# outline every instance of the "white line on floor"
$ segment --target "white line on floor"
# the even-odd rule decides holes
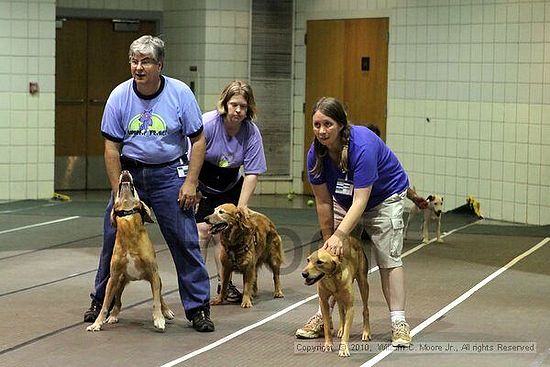
[[[189,353],[179,358],[160,366],[161,367],[171,367],[190,359],[205,352],[221,345],[243,334],[268,322],[277,318],[302,305],[317,298],[317,293],[288,307],[266,318],[239,330],[213,343]],[[433,242],[437,239],[434,238],[427,243],[423,243],[404,253],[401,257],[405,257],[417,251],[428,244]],[[445,237],[455,232],[473,225],[478,222],[473,222],[445,233],[440,236]],[[369,270],[369,274],[376,272],[379,269],[377,265]]]
[[[53,206],[60,205],[57,203],[48,203],[46,204],[33,206],[16,209],[0,211],[0,214],[8,214],[18,212],[35,209],[38,208],[52,207]]]
[[[317,293],[276,313],[266,318],[246,327],[239,330],[219,340],[204,347],[187,354],[177,359],[162,365],[161,367],[169,367],[174,366],[178,364],[196,356],[214,348],[239,336],[249,331],[266,323],[279,317],[300,306],[305,303],[317,298]]]
[[[550,242],[550,237],[548,237],[543,240],[523,253],[519,255],[498,270],[493,273],[480,282],[449,304],[417,326],[411,331],[411,336],[414,336],[454,308],[467,299],[477,291],[500,275],[518,262],[543,246]],[[390,347],[364,363],[360,367],[371,367],[392,353],[396,348],[390,346]]]
[[[32,228],[58,223],[80,218],[80,216],[73,216],[65,218],[35,224],[19,227],[6,230],[0,231],[0,234],[4,234]]]

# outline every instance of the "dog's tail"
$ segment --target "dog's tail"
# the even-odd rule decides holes
[[[285,255],[283,242],[281,237],[277,232],[275,240],[279,245],[277,246],[280,246],[280,251],[278,251],[280,254],[280,264],[284,264],[286,261],[286,257]]]
[[[274,262],[275,263],[280,265],[284,264],[286,260],[284,250],[283,242],[281,237],[273,225],[273,229],[269,231],[266,240],[266,244],[270,247],[268,252],[271,254],[271,257]]]

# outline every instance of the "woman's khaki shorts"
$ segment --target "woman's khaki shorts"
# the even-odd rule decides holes
[[[366,240],[365,247],[365,253],[369,258],[370,261],[375,260],[377,265],[381,268],[393,268],[402,266],[401,253],[403,245],[403,235],[404,223],[403,218],[404,204],[404,200],[406,196],[406,190],[402,193],[392,195],[380,204],[364,212],[358,224],[354,230],[353,234],[359,237],[364,229],[370,238]],[[346,212],[334,199],[333,204],[335,229],[339,225],[346,213]],[[368,248],[370,247],[370,256],[368,256]]]

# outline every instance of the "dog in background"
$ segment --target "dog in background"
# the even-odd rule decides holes
[[[415,205],[413,205],[409,213],[405,227],[404,234],[405,232],[405,238],[407,238],[409,224],[412,219],[417,213],[421,211],[423,212],[422,233],[422,239],[423,243],[429,243],[429,226],[430,222],[436,222],[436,232],[437,242],[442,243],[441,235],[440,231],[441,223],[441,218],[443,206],[443,197],[439,195],[431,195],[427,197],[428,205],[425,209],[420,209]]]
[[[353,323],[354,311],[354,280],[357,280],[363,305],[363,323],[362,340],[367,341],[371,339],[370,330],[368,303],[369,288],[367,276],[368,272],[368,262],[364,254],[360,240],[352,236],[344,238],[344,253],[342,258],[334,256],[322,248],[312,253],[307,259],[307,264],[302,273],[306,285],[312,285],[317,283],[318,293],[320,301],[325,340],[324,347],[325,352],[331,352],[333,347],[332,335],[330,329],[332,323],[328,299],[332,295],[338,304],[340,323],[337,335],[341,340],[338,356],[343,357],[350,357],[349,344],[350,329]]]
[[[165,330],[165,319],[174,319],[174,314],[166,304],[161,294],[162,285],[158,270],[154,248],[145,228],[144,222],[153,223],[150,209],[141,201],[135,188],[131,174],[127,171],[122,171],[119,180],[119,188],[115,198],[111,215],[112,224],[117,228],[114,248],[110,265],[110,276],[106,288],[105,297],[101,311],[94,323],[87,327],[87,331],[99,331],[104,323],[117,323],[121,307],[121,298],[124,288],[130,281],[139,280],[146,280],[150,282],[153,296],[153,319],[154,327],[161,332]],[[114,306],[108,318],[109,308],[114,298]]]
[[[213,213],[205,218],[206,223],[211,225],[210,233],[215,234],[220,233],[222,247],[220,257],[222,268],[220,293],[211,301],[212,305],[221,305],[226,296],[231,273],[235,271],[243,273],[243,296],[241,308],[252,308],[252,300],[257,294],[257,270],[263,265],[268,265],[273,274],[274,290],[274,298],[280,298],[284,297],[281,287],[280,278],[280,267],[283,261],[283,250],[282,241],[273,222],[266,215],[247,209],[238,208],[233,204],[228,203],[216,207]]]

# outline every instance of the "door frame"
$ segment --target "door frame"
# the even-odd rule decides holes
[[[163,15],[163,11],[146,11],[136,10],[104,9],[67,8],[61,7],[56,7],[56,19],[62,18],[85,19],[131,19],[155,22],[157,35],[159,34],[163,27],[162,21]]]

